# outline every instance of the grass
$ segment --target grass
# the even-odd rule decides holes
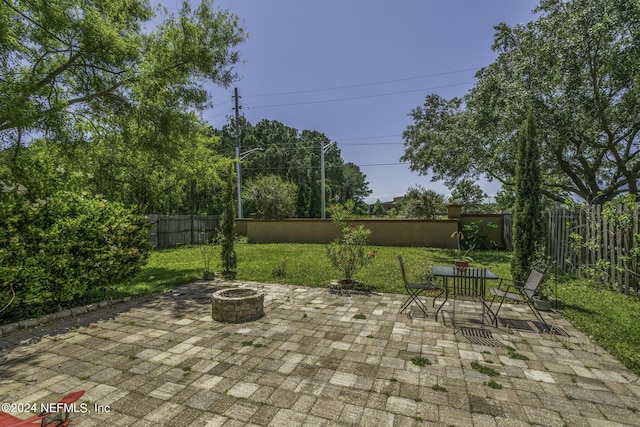
[[[278,283],[315,287],[326,287],[331,280],[340,278],[338,271],[333,269],[325,253],[325,246],[317,244],[239,244],[235,246],[238,257],[238,274],[236,279],[269,283],[274,282],[272,271],[286,261],[287,269],[286,277],[278,279]],[[377,254],[374,263],[362,270],[353,278],[375,287],[377,292],[392,293],[404,293],[404,286],[401,279],[397,256],[402,255],[410,280],[414,280],[433,265],[449,265],[455,257],[455,251],[446,249],[405,247],[372,247]],[[201,255],[197,247],[181,247],[183,248],[157,250],[152,253],[147,266],[129,285],[117,287],[118,293],[124,292],[128,295],[137,295],[169,289],[177,285],[191,282],[201,277],[203,268]],[[489,268],[500,277],[509,277],[510,253],[498,252],[474,252],[474,266]]]
[[[558,287],[558,295],[560,302],[558,309],[562,311],[565,317],[569,319],[576,328],[583,331],[597,344],[601,346],[637,375],[640,375],[640,297],[621,294],[606,287],[584,280],[579,280],[566,276],[561,276],[557,279]]]

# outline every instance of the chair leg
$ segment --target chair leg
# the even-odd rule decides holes
[[[413,293],[409,293],[409,295],[401,307],[400,312],[401,313],[402,313],[409,307],[412,302],[415,302],[423,313],[426,315],[427,311],[428,311],[426,307],[422,301],[420,301],[419,296],[421,292],[419,289],[418,291],[417,291]]]
[[[551,329],[542,316],[542,315],[534,306],[532,301],[527,300],[527,305],[528,303],[529,307],[538,321],[539,321],[544,325],[545,331],[545,332],[550,333]]]
[[[452,323],[454,327],[455,332],[457,332],[455,316],[455,310],[456,298],[453,298],[452,303]]]
[[[426,318],[428,310],[424,303],[420,300],[419,296],[422,292],[422,291],[415,293],[415,297],[414,300],[422,312],[423,312]]]
[[[496,311],[494,313],[491,309],[495,300],[497,296],[495,295],[494,295],[491,301],[491,302],[487,308],[488,308],[490,318],[490,320],[493,315],[493,319],[492,323],[493,323],[495,327],[498,327],[498,323],[497,318],[498,318],[498,314],[502,306],[505,299],[504,295],[500,300],[499,304]]]

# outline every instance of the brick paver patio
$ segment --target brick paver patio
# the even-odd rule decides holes
[[[558,315],[549,316],[559,334],[539,334],[525,306],[504,306],[501,315],[511,320],[499,328],[487,327],[483,333],[475,323],[460,324],[457,335],[445,307],[444,322],[432,318],[412,318],[397,312],[405,296],[385,294],[334,295],[323,289],[249,283],[197,282],[154,297],[140,298],[23,330],[11,332],[0,337],[0,402],[33,403],[53,402],[69,391],[84,389],[87,412],[73,413],[73,426],[242,426],[246,425],[275,426],[355,425],[374,426],[436,425],[443,426],[609,426],[640,425],[640,381],[633,374]],[[259,288],[265,292],[265,318],[244,324],[224,324],[212,321],[210,299],[212,292],[228,286]],[[500,374],[492,377],[471,367],[474,361]],[[461,302],[458,307],[473,312],[476,308]],[[418,367],[412,360],[427,363]],[[353,318],[362,313],[366,319]]]

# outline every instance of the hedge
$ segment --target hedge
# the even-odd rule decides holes
[[[61,191],[47,200],[31,200],[28,195],[5,187],[0,196],[0,311],[0,321],[14,320],[35,317],[80,303],[90,294],[107,294],[110,286],[125,282],[137,273],[146,263],[151,250],[148,234],[148,225],[143,215],[119,203],[110,202],[95,196]]]

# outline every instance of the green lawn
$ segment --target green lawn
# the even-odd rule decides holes
[[[333,279],[340,279],[340,273],[332,268],[331,264],[325,254],[325,246],[314,244],[239,244],[235,246],[239,261],[237,279],[261,282],[275,282],[303,286],[324,287]],[[402,255],[410,279],[415,280],[422,272],[430,270],[431,265],[449,265],[455,257],[453,250],[427,248],[395,247],[373,247],[376,257],[373,263],[357,274],[354,278],[375,287],[377,291],[389,293],[405,293],[396,256]],[[201,277],[203,266],[202,255],[197,247],[184,247],[176,249],[154,250],[147,266],[126,289],[126,294],[137,294],[166,289],[181,283],[186,283]],[[474,257],[474,266],[489,268],[501,277],[509,277],[510,254],[503,252],[475,252]],[[274,279],[272,270],[281,266],[285,262],[286,277]]]
[[[627,296],[590,284],[585,280],[563,275],[556,278],[554,274],[550,274],[548,281],[552,287],[557,282],[561,309],[565,317],[637,374],[640,375],[640,298]],[[310,244],[237,244],[236,249],[239,261],[237,279],[261,282],[275,282],[300,286],[325,287],[331,280],[340,278],[339,272],[333,269],[325,254],[325,246]],[[398,254],[403,257],[410,280],[414,280],[433,265],[450,265],[455,257],[455,251],[441,249],[401,247],[373,247],[377,257],[373,263],[354,277],[359,280],[375,287],[376,291],[390,293],[405,293],[397,260]],[[197,247],[183,247],[175,249],[157,250],[152,253],[148,264],[130,284],[118,286],[113,296],[137,295],[166,290],[180,284],[188,283],[201,277],[203,264],[201,252]],[[474,266],[489,268],[500,277],[509,278],[510,253],[489,251],[473,253]],[[272,274],[272,270],[281,266],[286,261],[286,277],[275,279]]]

